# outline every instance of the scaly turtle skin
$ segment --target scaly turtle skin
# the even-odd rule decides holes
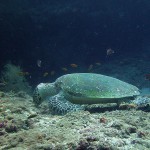
[[[87,104],[108,103],[119,103],[123,101],[130,100],[139,95],[139,89],[136,87],[132,85],[112,77],[107,76],[99,74],[89,73],[73,73],[75,74],[70,74],[64,75],[60,77],[53,83],[42,83],[37,86],[34,92],[33,96],[33,100],[36,105],[39,105],[43,100],[48,99],[50,108],[51,109],[56,113],[63,114],[67,112],[72,111],[83,109],[83,108],[80,104]]]

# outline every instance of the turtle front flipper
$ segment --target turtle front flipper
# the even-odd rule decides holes
[[[66,114],[66,113],[80,110],[84,110],[84,107],[80,105],[74,104],[73,104],[65,99],[63,95],[64,94],[60,94],[60,93],[56,95],[51,97],[48,97],[49,107],[49,109],[53,112],[51,113],[62,115]]]

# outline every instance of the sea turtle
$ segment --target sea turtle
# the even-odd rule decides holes
[[[120,102],[133,99],[136,96],[140,94],[138,88],[132,85],[115,78],[99,74],[91,73],[75,73],[71,74],[67,74],[60,77],[56,79],[56,81],[52,83],[40,83],[36,88],[33,95],[33,100],[36,105],[39,105],[43,100],[48,99],[50,109],[54,111],[55,113],[64,114],[70,111],[74,111],[76,110],[83,109],[83,108],[80,104],[87,104],[108,103],[120,103]]]

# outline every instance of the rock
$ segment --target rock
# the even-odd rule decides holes
[[[0,91],[0,97],[4,97],[5,95],[5,93],[4,92]]]
[[[37,113],[33,113],[29,115],[28,118],[28,119],[33,118],[37,116]]]
[[[9,133],[10,132],[17,132],[17,127],[16,126],[12,124],[8,124],[5,128],[5,131]]]

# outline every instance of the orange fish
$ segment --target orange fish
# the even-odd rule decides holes
[[[44,77],[48,76],[48,72],[46,72],[43,74],[43,78]]]
[[[61,69],[66,72],[68,71],[68,69],[64,67],[61,68]]]
[[[71,67],[76,68],[79,66],[76,64],[70,64]]]
[[[88,71],[91,71],[93,69],[93,65],[92,64],[88,67]]]
[[[50,75],[52,75],[52,77],[55,73],[55,71],[51,71]]]

